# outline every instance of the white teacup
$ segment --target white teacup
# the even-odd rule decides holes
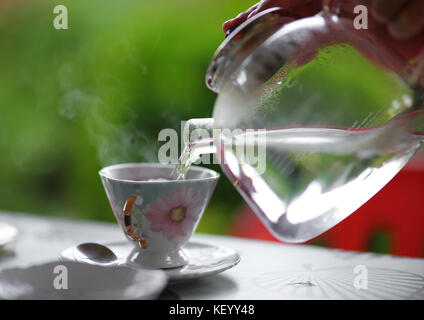
[[[104,168],[99,173],[107,195],[117,221],[123,229],[126,237],[135,247],[132,253],[128,258],[130,262],[156,268],[171,268],[185,265],[188,261],[182,249],[183,245],[187,243],[194,231],[212,195],[220,175],[212,170],[199,167],[190,167],[185,180],[168,180],[175,166],[152,163],[133,163],[115,165]]]

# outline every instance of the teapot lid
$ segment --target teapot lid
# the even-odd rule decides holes
[[[266,10],[254,16],[243,23],[234,30],[221,44],[216,51],[208,68],[206,74],[206,84],[208,88],[218,94],[225,81],[237,68],[244,59],[256,48],[283,25],[297,17],[282,8],[276,7]]]
[[[275,7],[263,11],[250,18],[235,29],[221,44],[216,51],[208,67],[205,80],[207,87],[215,93],[219,93],[226,82],[248,56],[256,49],[260,46],[284,25],[300,18],[294,15],[285,9],[279,7]],[[369,55],[376,55],[375,60],[387,66],[393,66],[412,87],[423,89],[424,85],[424,53],[420,54],[412,63],[405,63],[406,61],[391,50],[383,50],[383,52],[388,52],[389,59],[383,55],[374,50],[376,46],[382,46],[377,39],[370,39],[366,33],[357,32],[355,35],[357,43],[359,37],[365,37],[369,47],[367,50]],[[351,32],[345,32],[341,28],[338,33],[347,37]],[[331,10],[324,8],[324,13],[331,13]],[[339,29],[336,22],[336,29]]]

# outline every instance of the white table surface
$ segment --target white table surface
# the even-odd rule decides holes
[[[306,245],[289,245],[272,242],[242,239],[231,237],[195,234],[194,241],[230,247],[240,252],[241,261],[237,266],[221,274],[193,281],[169,285],[160,297],[166,299],[361,299],[424,299],[424,259],[406,258],[368,253],[361,253],[329,249]],[[0,255],[0,270],[9,267],[33,265],[57,260],[61,251],[82,242],[107,242],[125,239],[117,224],[82,221],[74,221],[14,213],[0,213],[0,221],[14,225],[19,231],[18,239],[9,253]],[[367,276],[368,289],[356,289],[354,285],[356,275],[354,271],[357,265],[365,266],[366,274],[362,271],[362,277]]]

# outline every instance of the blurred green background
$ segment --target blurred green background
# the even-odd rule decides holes
[[[24,212],[65,218],[115,221],[98,176],[99,169],[110,164],[126,162],[156,162],[158,151],[163,142],[158,142],[158,132],[165,128],[172,128],[180,132],[181,121],[193,118],[210,117],[216,96],[204,84],[205,72],[214,51],[223,40],[222,23],[254,4],[256,0],[118,0],[0,0],[0,172],[2,187],[0,194],[0,210]],[[231,226],[254,216],[251,212],[246,216],[238,214],[244,203],[241,197],[226,178],[222,177],[198,228],[199,232],[226,234]],[[357,81],[357,87],[351,87],[352,97],[349,110],[360,112],[359,106],[381,106],[373,100],[382,98],[381,83],[371,83],[365,74],[361,74],[367,82]],[[344,90],[355,75],[361,72],[347,55],[351,68],[340,70],[333,68],[325,69],[325,74],[335,86],[321,89],[332,96]],[[64,5],[68,8],[69,30],[56,30],[53,26],[54,15],[53,10],[56,5]],[[387,231],[373,237],[368,250],[388,253]],[[312,243],[326,245],[324,237],[320,237]],[[369,99],[370,104],[358,103],[359,98]],[[256,220],[251,225],[257,232],[260,226]],[[218,165],[210,165],[212,169],[220,171]],[[407,201],[396,195],[398,201]]]
[[[247,0],[218,0],[210,1],[188,0],[119,0],[63,0],[57,1],[39,0],[3,1],[0,5],[0,103],[1,107],[0,128],[0,175],[2,179],[2,191],[0,195],[0,209],[69,218],[113,221],[113,216],[97,173],[101,167],[120,162],[157,161],[157,153],[161,143],[157,141],[158,132],[164,128],[173,128],[180,132],[180,121],[198,117],[210,117],[216,95],[207,89],[204,83],[205,71],[213,53],[224,37],[221,27],[223,22],[255,3]],[[242,199],[226,179],[222,179],[198,229],[202,232],[225,233],[233,215],[242,204]],[[55,30],[53,8],[60,3],[68,8],[68,30]],[[218,171],[219,166],[210,166]]]

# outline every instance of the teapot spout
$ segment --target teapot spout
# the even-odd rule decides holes
[[[212,118],[195,118],[187,121],[185,124],[183,132],[183,140],[186,144],[194,142],[199,140],[208,133],[211,139],[212,137],[213,139],[214,119]]]
[[[191,119],[186,122],[184,126],[182,139],[184,144],[184,148],[178,162],[178,164],[171,174],[171,179],[183,179],[189,168],[193,164],[199,159],[201,155],[207,154],[211,154],[216,152],[213,133],[214,125],[214,118],[198,118],[196,119]]]
[[[193,156],[197,158],[202,154],[208,154],[216,152],[214,141],[214,136],[215,122],[213,118],[195,118],[187,121],[184,127],[183,132],[183,139],[185,147],[191,154]]]

